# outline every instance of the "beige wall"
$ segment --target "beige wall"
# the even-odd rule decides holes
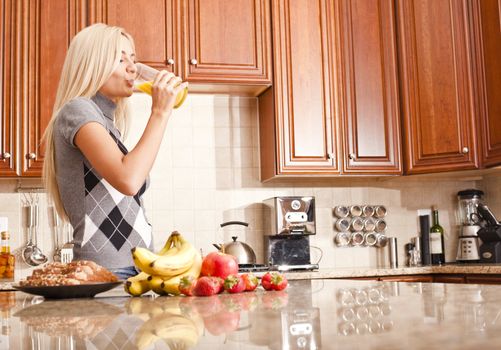
[[[388,207],[388,227],[387,234],[398,238],[400,264],[404,261],[403,245],[418,233],[417,222],[417,210],[437,205],[440,210],[440,220],[446,231],[446,259],[453,262],[456,254],[457,228],[455,219],[457,202],[456,191],[480,185],[476,180],[455,180],[445,177],[434,179],[424,177],[369,179],[356,179],[336,178],[320,180],[283,180],[279,182],[263,183],[259,182],[259,169],[257,99],[207,95],[189,95],[184,105],[174,112],[151,175],[151,186],[146,194],[146,208],[148,217],[153,225],[156,244],[159,248],[171,231],[178,230],[205,252],[213,251],[212,243],[228,242],[232,234],[238,234],[240,240],[247,242],[254,248],[260,260],[263,256],[263,211],[262,200],[278,195],[312,195],[316,197],[317,234],[311,238],[312,245],[320,247],[324,252],[320,267],[376,266],[387,262],[386,249],[366,248],[337,248],[333,241],[334,236],[332,207],[341,204],[382,204]],[[25,233],[22,228],[20,214],[23,196],[15,192],[17,184],[15,180],[1,180],[0,185],[0,216],[8,216],[13,237],[13,247],[18,248],[25,243]],[[140,94],[131,99],[134,117],[129,138],[126,143],[131,147],[135,144],[147,119],[151,101],[148,96]],[[47,219],[43,214],[40,246],[45,253],[53,250]],[[237,227],[220,228],[219,224],[229,220],[242,220],[251,223],[247,231]],[[23,276],[30,271],[21,263],[18,276]],[[486,186],[499,186],[499,182],[489,181]],[[312,250],[313,261],[318,255],[317,250]],[[21,185],[32,186],[27,180]]]

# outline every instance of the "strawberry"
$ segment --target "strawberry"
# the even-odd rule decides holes
[[[224,279],[223,279],[219,277],[212,276],[208,278],[211,278],[219,287],[217,294],[222,293],[224,290]]]
[[[245,283],[245,291],[252,291],[256,289],[259,283],[258,278],[254,275],[251,273],[247,274],[246,272],[246,274],[242,274],[241,276]]]
[[[214,278],[203,276],[198,279],[193,290],[193,295],[200,296],[211,296],[216,294],[219,293],[221,288],[219,280]]]
[[[245,291],[246,287],[246,285],[244,279],[239,275],[232,274],[232,275],[227,276],[225,280],[224,281],[224,288],[227,292],[232,293],[239,293]]]
[[[272,290],[279,291],[285,289],[288,283],[287,279],[284,275],[277,272],[267,272],[261,279],[261,284],[265,290]]]
[[[189,275],[188,276],[182,277],[180,281],[178,286],[180,293],[181,293],[187,296],[191,296],[193,295],[193,291],[196,283],[196,279],[193,276]]]

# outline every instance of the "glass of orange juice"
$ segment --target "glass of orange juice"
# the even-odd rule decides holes
[[[151,67],[142,63],[136,63],[137,72],[137,76],[133,86],[139,91],[145,92],[151,96],[152,92],[152,84],[155,77],[159,71]],[[188,87],[179,92],[176,98],[174,108],[177,108],[181,106],[186,98],[188,93]]]

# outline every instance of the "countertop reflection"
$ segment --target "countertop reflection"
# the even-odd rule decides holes
[[[49,300],[19,292],[0,292],[1,333],[0,338],[0,349],[226,349],[474,349],[496,349],[501,342],[501,287],[485,285],[329,280],[293,280],[285,291],[277,292],[258,291],[249,293],[227,294],[204,298],[186,297],[153,297],[129,298],[118,288],[89,299]]]

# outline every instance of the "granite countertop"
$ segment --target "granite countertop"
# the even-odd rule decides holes
[[[345,268],[320,268],[319,270],[309,271],[287,272],[286,275],[290,280],[301,279],[345,278],[370,277],[381,276],[404,275],[431,274],[501,274],[501,264],[492,264],[488,265],[482,264],[445,264],[445,265],[413,267],[401,267],[395,268],[383,267],[379,268],[369,267]]]
[[[259,291],[236,294],[222,294],[207,298],[187,297],[150,297],[130,298],[119,287],[90,299],[48,300],[20,292],[0,292],[0,308],[2,316],[2,334],[0,338],[0,348],[23,349],[27,348],[94,349],[116,348],[127,349],[355,349],[494,349],[501,343],[501,287],[488,285],[385,282],[358,280],[315,279],[311,280],[292,280],[286,291],[276,292]]]

